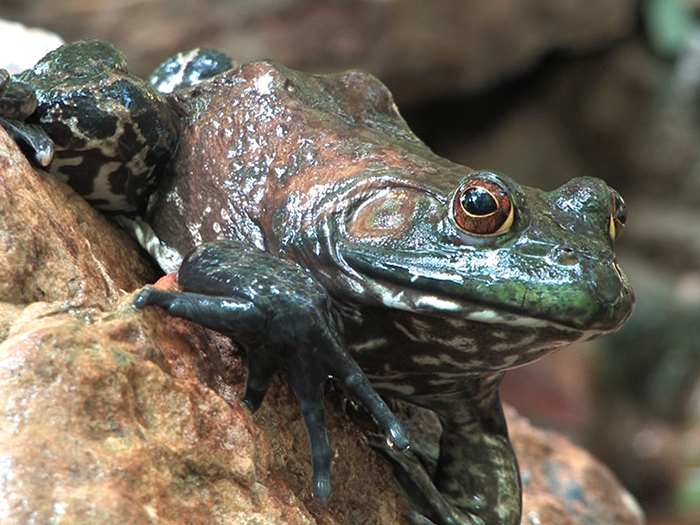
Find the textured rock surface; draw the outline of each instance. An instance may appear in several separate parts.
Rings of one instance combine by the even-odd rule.
[[[613,474],[590,455],[560,435],[536,429],[510,408],[507,414],[512,442],[520,464],[523,487],[523,525],[551,524],[562,525],[583,525],[589,523],[631,525],[644,523],[643,513],[634,498],[620,486]]]
[[[247,0],[190,2],[184,0],[139,2],[120,0],[109,2],[109,8],[77,8],[75,3],[58,3],[45,0],[28,0],[0,7],[0,16],[52,29],[68,40],[90,37],[109,40],[125,53],[136,73],[145,74],[168,56],[190,47],[213,47],[229,53],[242,63],[271,56],[290,67],[325,72],[358,67],[374,73],[387,83],[399,101],[478,88],[522,71],[551,51],[562,50],[577,52],[599,48],[630,34],[635,25],[637,2],[632,0],[492,0],[488,2],[453,0],[438,2],[427,0],[326,2],[314,0],[274,0],[251,2]]]
[[[79,304],[107,307],[115,304],[122,290],[131,291],[154,276],[153,266],[136,252],[136,244],[123,232],[110,223],[63,183],[45,173],[34,171],[17,149],[4,130],[0,127],[0,276],[0,301],[16,304],[44,301],[74,300]]]
[[[344,424],[333,418],[333,442],[339,448],[349,447],[334,464],[338,490],[326,509],[310,498],[310,465],[304,427],[286,386],[273,389],[270,403],[254,418],[232,394],[226,400],[214,391],[216,371],[204,354],[209,343],[202,330],[168,318],[160,312],[137,313],[126,298],[115,311],[107,314],[91,309],[66,310],[40,302],[29,307],[12,329],[9,337],[0,347],[0,394],[3,424],[0,434],[0,463],[4,477],[0,494],[2,523],[13,524],[63,522],[113,524],[314,523],[398,523],[399,515],[390,470],[366,448],[360,449],[351,441],[363,439],[350,427],[345,438],[335,436]],[[370,510],[363,507],[363,502],[372,501],[377,490],[384,495]]]

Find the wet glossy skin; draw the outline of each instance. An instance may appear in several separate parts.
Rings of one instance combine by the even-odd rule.
[[[321,387],[328,373],[339,376],[364,402],[401,449],[406,445],[401,429],[364,378],[383,394],[398,397],[436,411],[443,425],[440,460],[433,480],[411,455],[388,449],[418,510],[436,523],[515,524],[520,521],[520,479],[497,395],[503,371],[533,360],[575,341],[589,339],[620,327],[633,308],[633,294],[613,255],[614,238],[625,220],[620,196],[596,178],[577,179],[550,193],[520,186],[507,177],[471,170],[436,156],[412,134],[398,114],[388,91],[375,78],[360,72],[328,76],[305,75],[266,61],[244,65],[172,97],[182,117],[180,147],[150,206],[148,218],[160,238],[183,253],[200,246],[184,260],[178,278],[186,293],[174,294],[147,288],[137,297],[138,307],[154,304],[232,336],[249,351],[249,374],[245,400],[254,410],[261,402],[273,373],[283,367],[300,402],[313,447],[315,496],[324,501],[329,495],[330,450],[325,430]],[[411,522],[423,523],[416,513]]]
[[[149,220],[161,238],[184,252],[207,240],[225,237],[254,247],[307,269],[333,300],[343,340],[377,390],[437,410],[444,426],[441,457],[435,481],[441,496],[416,464],[396,458],[407,470],[415,500],[428,493],[428,503],[419,504],[421,511],[439,523],[516,523],[519,519],[519,479],[496,391],[504,370],[533,360],[574,341],[591,338],[619,327],[630,314],[634,297],[613,256],[613,238],[623,215],[618,195],[597,179],[578,179],[550,193],[520,186],[510,179],[485,172],[478,173],[435,156],[411,133],[400,118],[386,89],[372,77],[360,72],[325,77],[301,74],[267,61],[245,65],[179,97],[185,120],[180,148],[172,165],[173,175],[162,183]],[[513,211],[511,225],[492,234],[464,231],[489,220],[465,220],[459,207],[466,188],[473,184],[498,188]],[[197,263],[197,252],[179,274],[188,276]],[[206,292],[214,295],[219,287],[214,283]]]
[[[127,213],[142,213],[155,182],[155,173],[160,173],[171,156],[176,144],[178,133],[178,120],[162,96],[147,82],[128,73],[125,57],[111,45],[101,41],[90,40],[64,46],[50,53],[32,68],[11,79],[7,84],[7,93],[0,92],[0,117],[7,117],[3,124],[19,143],[27,144],[31,158],[38,164],[65,180],[94,206],[104,211]],[[35,111],[19,110],[23,96],[13,94],[24,86],[35,88],[37,105]]]

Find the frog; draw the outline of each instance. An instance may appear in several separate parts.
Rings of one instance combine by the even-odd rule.
[[[331,451],[326,428],[323,386],[330,375],[338,377],[368,409],[388,439],[373,442],[389,457],[414,509],[409,523],[517,525],[521,514],[521,482],[498,391],[506,371],[529,363],[574,342],[590,340],[620,328],[633,312],[634,293],[615,256],[615,241],[626,221],[626,205],[617,192],[595,177],[579,177],[549,192],[527,187],[500,173],[465,167],[438,156],[413,133],[400,114],[389,90],[374,76],[361,71],[324,75],[297,72],[269,59],[241,65],[232,63],[163,94],[177,117],[178,141],[145,209],[146,247],[165,246],[175,254],[179,292],[146,286],[133,298],[136,309],[155,306],[228,336],[247,351],[248,371],[243,402],[253,411],[262,404],[273,377],[282,370],[299,402],[311,444],[313,496],[323,503],[331,496]],[[440,457],[430,473],[412,450],[406,431],[382,398],[398,399],[433,411],[441,422]],[[160,264],[171,270],[172,258]]]
[[[23,148],[28,157],[39,167],[46,169],[66,182],[96,208],[107,213],[142,214],[156,182],[156,174],[161,173],[172,156],[179,134],[179,119],[160,92],[148,82],[130,73],[124,55],[109,43],[98,40],[85,40],[62,46],[46,55],[34,67],[12,77],[4,70],[0,70],[0,123]]]

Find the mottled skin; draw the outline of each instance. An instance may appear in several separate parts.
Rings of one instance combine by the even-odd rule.
[[[36,163],[65,180],[81,195],[97,208],[108,212],[131,213],[143,212],[156,180],[155,174],[162,172],[176,145],[178,134],[178,119],[160,93],[146,81],[130,74],[124,56],[109,43],[89,39],[61,47],[48,54],[32,68],[7,81],[7,91],[13,94],[30,86],[35,90],[35,108],[20,110],[22,95],[6,97],[0,92],[0,117],[7,117],[1,123],[20,144],[27,146],[29,155]]]
[[[362,400],[401,449],[406,445],[402,430],[364,378],[381,393],[433,409],[444,426],[437,472],[432,480],[412,454],[386,449],[397,465],[397,473],[418,511],[410,518],[413,523],[516,524],[520,519],[520,478],[497,394],[504,371],[531,361],[574,341],[589,339],[618,328],[629,317],[635,299],[613,253],[613,240],[624,221],[624,205],[617,194],[596,178],[576,179],[551,193],[520,186],[509,178],[460,166],[436,156],[412,134],[400,117],[385,86],[362,71],[326,76],[301,74],[270,62],[257,62],[236,68],[171,97],[183,119],[179,148],[149,207],[148,219],[161,239],[182,253],[198,246],[184,261],[177,277],[186,293],[169,293],[147,287],[136,299],[137,307],[153,304],[231,336],[249,351],[249,372],[245,400],[254,409],[260,405],[272,375],[282,367],[302,407],[314,454],[314,495],[324,501],[329,495],[330,450],[325,429],[322,388],[327,373],[338,375]]]

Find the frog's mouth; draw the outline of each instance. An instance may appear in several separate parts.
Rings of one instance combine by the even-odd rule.
[[[571,269],[554,269],[547,265],[547,280],[542,274],[537,281],[532,275],[538,275],[537,269],[531,267],[526,271],[502,271],[498,274],[461,271],[450,256],[435,256],[392,257],[381,259],[344,245],[337,254],[355,293],[361,288],[361,301],[378,303],[386,307],[426,315],[455,317],[475,322],[527,327],[558,327],[565,330],[586,331],[593,336],[616,330],[630,317],[633,308],[634,296],[626,278],[613,260],[595,280]]]

